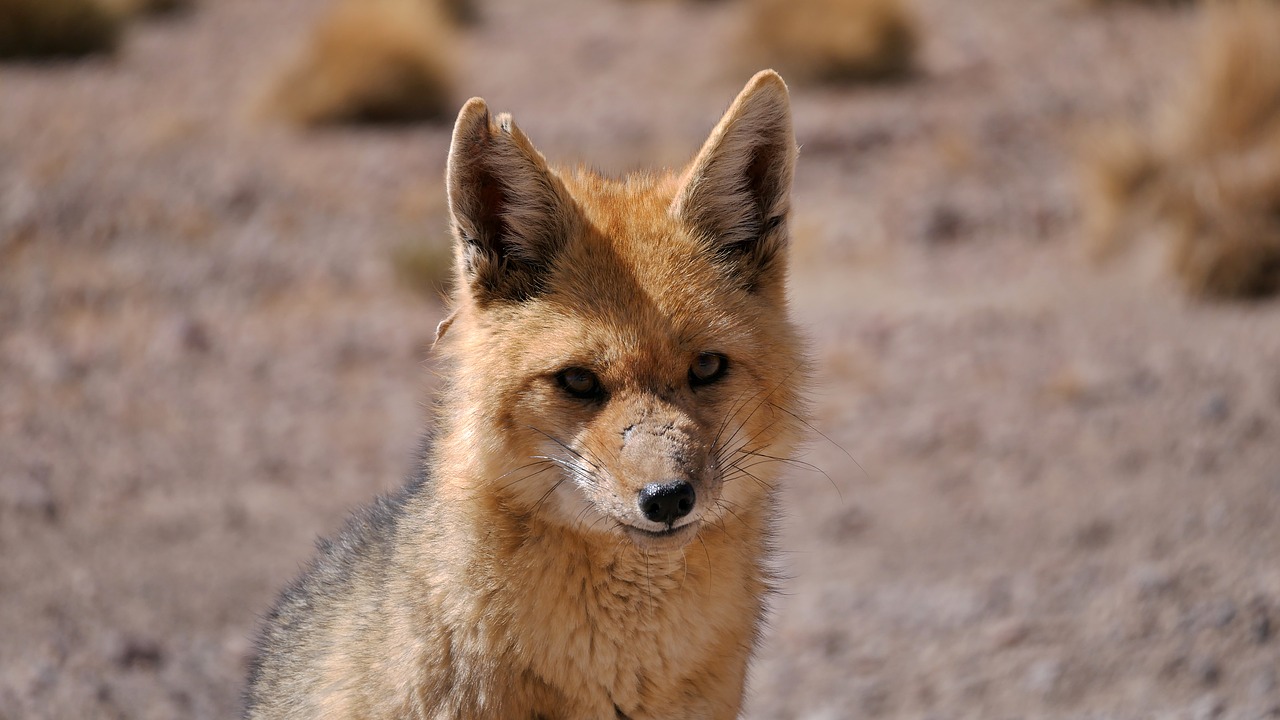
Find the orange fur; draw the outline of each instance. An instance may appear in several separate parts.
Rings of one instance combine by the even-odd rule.
[[[788,201],[795,151],[785,84],[770,70],[754,76],[690,166],[680,173],[640,174],[617,180],[550,167],[509,116],[491,117],[483,101],[473,98],[459,113],[447,180],[457,251],[454,311],[438,330],[437,346],[450,382],[439,404],[437,433],[420,481],[362,514],[283,598],[267,623],[249,690],[249,717],[475,718],[736,718],[771,579],[767,562],[771,522],[779,513],[773,488],[805,425],[800,394],[807,371],[799,340],[787,317],[785,291]],[[646,505],[651,489],[688,486],[690,505]]]

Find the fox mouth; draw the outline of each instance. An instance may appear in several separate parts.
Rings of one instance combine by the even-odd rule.
[[[643,549],[679,549],[690,543],[697,533],[702,522],[695,520],[680,526],[667,528],[656,531],[643,529],[626,523],[621,524],[625,533],[636,545]]]

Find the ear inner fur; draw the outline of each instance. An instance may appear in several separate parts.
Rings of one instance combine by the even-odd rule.
[[[559,179],[508,114],[491,117],[483,99],[473,98],[463,107],[455,126],[447,170],[448,193],[458,258],[459,288],[482,305],[495,301],[523,301],[542,293],[546,271],[576,222],[575,206]]]
[[[787,236],[785,223],[789,210],[789,195],[797,152],[791,122],[789,99],[785,84],[775,72],[766,70],[755,75],[724,115],[686,173],[671,207],[671,213],[700,232],[717,255],[724,258],[746,287],[755,291],[764,281],[782,277],[778,264]]]

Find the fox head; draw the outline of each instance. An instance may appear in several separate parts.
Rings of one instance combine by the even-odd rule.
[[[584,533],[623,536],[645,550],[682,548],[704,528],[738,521],[764,525],[775,512],[772,490],[779,465],[790,457],[803,425],[800,392],[807,371],[797,335],[788,319],[785,293],[791,184],[796,153],[786,86],[776,73],[764,70],[746,85],[690,165],[680,173],[638,174],[617,180],[550,167],[508,114],[491,116],[483,99],[472,99],[460,110],[446,170],[456,256],[453,312],[439,330],[441,350],[453,364],[451,435],[464,445],[472,479],[508,510]]]

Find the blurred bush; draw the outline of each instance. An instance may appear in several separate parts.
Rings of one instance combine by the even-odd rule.
[[[1185,5],[1190,4],[1196,0],[1078,0],[1081,4],[1089,6],[1106,6],[1128,4],[1141,5],[1162,6]]]
[[[744,51],[751,65],[774,67],[790,80],[802,82],[836,82],[898,79],[913,71],[921,33],[916,15],[900,0],[749,0],[747,33],[744,39]]]
[[[460,25],[473,25],[480,22],[481,16],[476,0],[419,0],[423,2],[432,3],[438,2],[450,20]]]
[[[193,4],[192,0],[102,0],[109,9],[122,16],[128,17],[142,15],[157,15],[185,11],[191,8]]]
[[[21,58],[73,57],[114,51],[119,44],[122,31],[121,16],[94,0],[0,0],[0,58],[10,59]]]
[[[454,109],[453,46],[454,26],[439,2],[419,0],[340,0],[313,30],[304,51],[281,73],[263,107],[268,114],[302,125],[361,122],[398,122],[449,118]]]
[[[1196,65],[1186,85],[1166,103],[1151,125],[1118,125],[1096,135],[1085,149],[1084,198],[1088,236],[1095,254],[1105,257],[1130,238],[1155,233],[1169,238],[1169,263],[1190,293],[1207,296],[1244,297],[1267,295],[1280,291],[1280,4],[1264,0],[1213,3],[1207,7]]]

